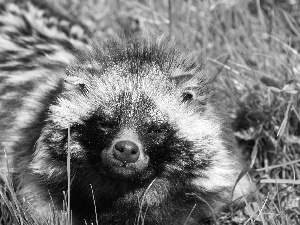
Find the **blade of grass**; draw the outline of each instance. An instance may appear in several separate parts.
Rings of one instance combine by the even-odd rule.
[[[71,221],[70,217],[71,213],[70,212],[70,192],[71,178],[70,173],[71,175],[70,160],[70,137],[71,139],[70,134],[70,123],[68,126],[68,148],[67,163],[67,167],[68,183],[68,207],[67,211],[68,215],[68,224],[71,225]]]

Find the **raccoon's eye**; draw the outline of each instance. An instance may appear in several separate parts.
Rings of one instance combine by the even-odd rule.
[[[189,102],[193,100],[195,95],[196,94],[192,91],[187,91],[183,92],[181,96],[182,98],[182,102]]]

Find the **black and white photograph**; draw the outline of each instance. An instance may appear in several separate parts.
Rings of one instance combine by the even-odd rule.
[[[0,225],[300,225],[300,0],[50,0],[0,0]]]

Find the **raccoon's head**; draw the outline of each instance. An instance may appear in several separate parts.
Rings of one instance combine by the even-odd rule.
[[[102,204],[113,205],[112,201],[116,200],[116,205],[125,204],[128,208],[139,203],[142,196],[147,207],[170,203],[177,208],[189,201],[186,193],[204,194],[213,200],[220,193],[234,184],[237,175],[234,168],[235,163],[227,156],[233,147],[222,127],[221,121],[210,102],[209,81],[203,69],[203,65],[195,58],[187,56],[181,49],[164,41],[157,43],[142,40],[126,41],[112,41],[94,48],[92,52],[79,56],[77,62],[67,70],[63,91],[58,95],[57,101],[49,107],[49,115],[40,138],[37,143],[35,155],[31,165],[33,172],[40,175],[50,187],[61,192],[65,190],[67,177],[66,172],[68,141],[70,141],[72,188],[79,195],[92,197],[90,184],[93,188],[95,197]],[[68,137],[68,127],[70,127],[70,137]]]

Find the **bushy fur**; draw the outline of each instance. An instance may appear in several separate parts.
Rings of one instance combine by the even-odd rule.
[[[2,18],[14,17],[16,23],[9,23],[8,19],[0,27],[0,43],[7,43],[1,46],[2,63],[0,67],[1,77],[1,125],[7,124],[0,132],[1,149],[5,150],[12,165],[16,184],[20,183],[19,195],[44,216],[48,215],[50,205],[54,204],[57,209],[62,209],[63,191],[67,191],[67,173],[68,129],[70,125],[71,177],[71,209],[76,223],[95,222],[94,196],[99,224],[183,224],[196,203],[195,208],[191,215],[197,221],[211,216],[207,203],[217,212],[230,201],[233,187],[242,168],[241,161],[232,135],[214,95],[211,91],[209,77],[197,58],[188,56],[183,49],[165,40],[152,41],[145,38],[135,38],[123,40],[115,39],[105,42],[95,42],[90,46],[80,39],[73,42],[65,35],[64,40],[52,38],[51,32],[40,36],[38,32],[25,33],[36,20],[26,21],[20,14],[31,15],[30,9],[13,9],[19,13],[11,13],[6,4],[6,10],[1,13]],[[112,148],[118,140],[133,140],[141,150],[137,162],[123,165],[112,157]],[[244,177],[235,194],[234,199],[249,191],[249,182]],[[24,37],[33,39],[31,45],[18,43]],[[0,152],[1,172],[5,172],[3,152]],[[7,31],[7,27],[14,29],[15,39]],[[74,53],[72,48],[87,50]],[[66,40],[72,47],[66,48]]]

